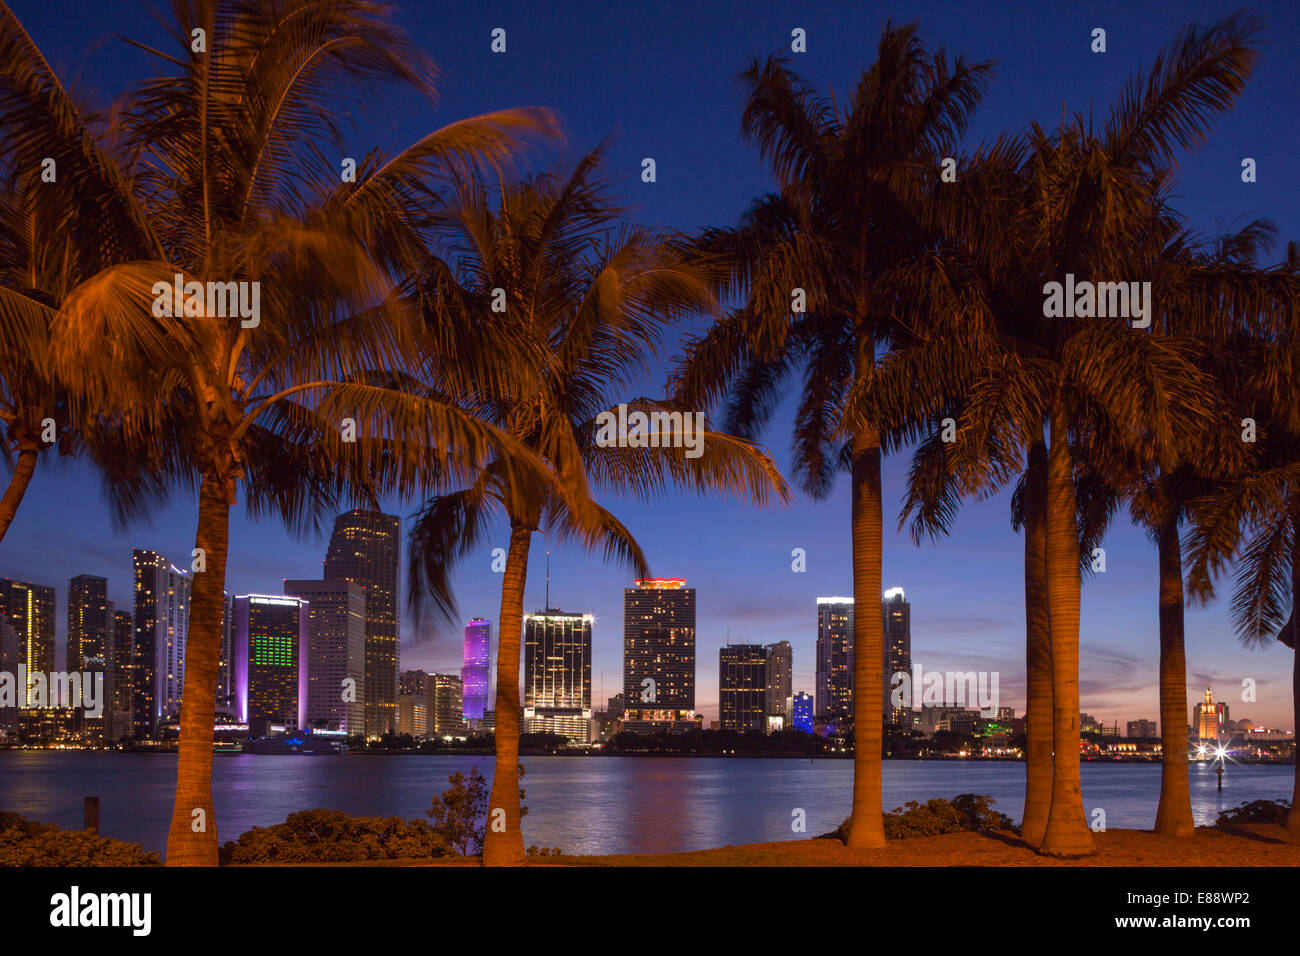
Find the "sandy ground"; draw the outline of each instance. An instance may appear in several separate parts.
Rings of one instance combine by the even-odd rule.
[[[1300,843],[1288,841],[1284,829],[1273,824],[1247,824],[1216,828],[1199,828],[1187,838],[1163,837],[1147,831],[1119,829],[1093,834],[1098,851],[1092,856],[1071,860],[1038,856],[1011,831],[969,832],[894,841],[880,850],[850,850],[835,840],[809,839],[753,844],[682,853],[669,854],[534,858],[532,864],[550,866],[891,866],[934,867],[959,866],[1248,867],[1271,866],[1300,866]],[[477,865],[477,858],[433,861],[389,861],[356,866],[414,866]]]

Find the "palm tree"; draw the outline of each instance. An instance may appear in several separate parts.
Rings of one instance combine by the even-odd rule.
[[[1243,418],[1250,418],[1258,430],[1253,456],[1235,474],[1216,483],[1209,493],[1188,503],[1193,523],[1187,539],[1190,561],[1189,581],[1194,598],[1211,593],[1213,580],[1235,561],[1237,565],[1231,608],[1238,635],[1248,644],[1265,646],[1272,637],[1293,651],[1293,711],[1300,727],[1300,656],[1294,623],[1300,600],[1300,424],[1300,397],[1296,389],[1300,339],[1300,244],[1290,242],[1284,262],[1271,272],[1273,308],[1259,308],[1255,327],[1236,327],[1231,338],[1233,392]],[[1300,838],[1300,761],[1286,831]]]
[[[215,687],[230,513],[242,482],[251,514],[274,512],[301,529],[349,490],[368,500],[459,476],[490,452],[527,457],[521,447],[452,403],[405,393],[367,378],[372,371],[399,367],[415,350],[410,296],[394,286],[426,260],[419,229],[432,205],[431,174],[450,157],[503,161],[525,133],[555,129],[545,111],[512,109],[443,127],[387,161],[378,151],[359,158],[354,183],[326,155],[342,155],[331,119],[340,104],[378,82],[398,81],[431,96],[433,68],[389,21],[387,7],[339,0],[177,3],[170,28],[180,54],[145,48],[166,70],[119,105],[106,135],[96,138],[7,8],[0,23],[5,119],[0,135],[21,169],[39,168],[41,156],[65,157],[86,174],[85,229],[104,221],[100,270],[79,283],[51,315],[55,370],[98,412],[93,428],[111,430],[115,446],[169,481],[198,492],[199,508],[175,803],[168,844],[168,864],[216,864],[217,842],[210,787]],[[233,317],[186,293],[187,310],[166,291],[179,274],[181,283],[238,283],[259,312]],[[110,492],[129,497],[132,465],[109,466]],[[358,441],[345,440],[343,418],[353,419]]]
[[[881,454],[894,423],[849,400],[852,390],[876,387],[878,353],[905,332],[909,306],[886,293],[889,275],[925,258],[933,240],[928,224],[944,157],[951,155],[991,71],[988,64],[949,63],[942,50],[928,56],[913,27],[885,26],[874,63],[863,75],[845,106],[820,96],[777,58],[754,64],[742,76],[750,91],[741,129],[771,165],[780,192],[755,201],[738,228],[705,232],[698,244],[729,270],[727,292],[744,295],[744,304],[691,343],[675,379],[681,401],[708,406],[729,394],[727,430],[751,438],[768,422],[790,374],[802,369],[804,379],[794,436],[795,467],[804,490],[818,499],[829,494],[837,471],[850,472],[854,599],[860,608],[871,608],[881,599],[882,543]],[[881,799],[883,632],[879,615],[861,612],[854,617],[854,784],[847,844],[853,848],[885,845]]]
[[[714,307],[707,274],[686,259],[675,237],[627,223],[597,174],[601,148],[584,156],[569,174],[549,173],[519,183],[503,182],[495,209],[486,186],[467,178],[458,182],[436,232],[457,268],[439,279],[440,294],[427,299],[430,309],[489,317],[496,290],[504,290],[505,323],[518,337],[514,361],[493,385],[478,412],[549,464],[562,495],[531,476],[492,461],[463,489],[431,498],[420,511],[411,533],[409,569],[412,600],[426,591],[445,615],[454,613],[448,578],[450,566],[484,537],[493,513],[504,514],[510,529],[501,596],[495,711],[496,760],[489,805],[492,816],[504,809],[504,827],[489,826],[483,849],[484,865],[517,865],[525,860],[520,820],[518,756],[520,642],[528,556],[533,534],[542,530],[631,564],[642,577],[648,573],[646,559],[627,528],[591,498],[591,491],[622,493],[648,500],[670,482],[704,491],[722,490],[764,505],[775,495],[787,499],[786,486],[770,457],[748,441],[706,430],[700,458],[687,457],[669,441],[681,436],[682,422],[658,429],[659,447],[618,447],[602,437],[601,418],[646,367],[675,319]],[[688,410],[643,398],[627,403],[629,420],[637,413],[679,416]]]
[[[1168,210],[1169,167],[1176,147],[1191,147],[1203,137],[1214,114],[1228,109],[1246,81],[1254,55],[1249,44],[1256,25],[1244,17],[1231,17],[1204,30],[1190,25],[1158,59],[1147,77],[1130,82],[1100,133],[1082,116],[1049,133],[1034,125],[1027,136],[1026,159],[1000,201],[990,204],[966,203],[945,214],[967,227],[954,232],[960,270],[946,269],[944,283],[912,283],[932,296],[928,312],[938,319],[922,340],[921,351],[944,342],[955,356],[944,365],[931,358],[904,357],[913,367],[931,366],[950,380],[919,391],[960,403],[956,441],[950,447],[964,488],[992,490],[1011,477],[1022,454],[1046,436],[1045,535],[1046,599],[1051,641],[1054,758],[1051,800],[1040,853],[1079,856],[1094,849],[1082,808],[1078,755],[1078,630],[1080,586],[1076,481],[1080,473],[1125,474],[1135,459],[1173,470],[1186,450],[1182,437],[1204,431],[1214,423],[1213,382],[1197,365],[1197,349],[1160,329],[1137,331],[1123,318],[1047,316],[1045,282],[1100,281],[1153,276],[1146,256],[1151,232],[1168,236],[1173,215]]]

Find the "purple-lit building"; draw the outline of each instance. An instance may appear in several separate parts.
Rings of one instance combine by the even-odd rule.
[[[461,670],[463,693],[463,717],[467,720],[482,720],[488,701],[489,669],[491,634],[491,621],[484,619],[473,619],[466,625],[464,633],[464,665]]]
[[[264,722],[294,730],[307,726],[309,659],[309,602],[293,597],[250,594],[234,597],[234,702],[236,720],[251,725]]]

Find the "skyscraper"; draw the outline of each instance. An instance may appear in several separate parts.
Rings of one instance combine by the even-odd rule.
[[[1222,733],[1223,726],[1229,719],[1229,710],[1227,705],[1222,702],[1214,703],[1211,689],[1207,686],[1202,702],[1196,704],[1194,708],[1195,713],[1193,725],[1197,736],[1204,740],[1218,740]]]
[[[766,713],[767,719],[766,731],[791,728],[793,719],[792,667],[793,659],[791,644],[787,641],[780,641],[766,646],[767,664],[766,669],[767,691]]]
[[[20,672],[20,643],[18,635],[7,615],[0,615],[0,672],[15,675],[14,699],[12,703],[0,694],[0,733],[9,734],[16,733],[19,725],[19,708],[25,704],[25,700],[22,696],[22,683],[17,676]]]
[[[427,673],[420,669],[404,670],[399,676],[398,706],[397,711],[398,721],[396,731],[399,735],[409,735],[418,739],[427,737],[428,721]]]
[[[624,590],[624,698],[627,709],[623,727],[640,732],[650,732],[661,729],[676,732],[686,731],[696,725],[695,704],[695,657],[696,591],[685,587],[685,578],[637,579],[635,587]]]
[[[179,714],[184,678],[184,656],[188,627],[191,580],[188,574],[171,565],[162,555],[148,549],[133,549],[135,614],[134,663],[134,721],[136,736],[155,736],[162,720]]]
[[[884,645],[883,693],[882,698],[884,724],[910,729],[912,725],[912,700],[904,700],[904,706],[893,707],[891,696],[894,687],[892,682],[894,674],[908,674],[908,682],[906,687],[910,687],[912,671],[910,628],[910,604],[906,600],[903,588],[892,588],[885,591],[882,603],[882,618]]]
[[[816,721],[835,723],[851,720],[853,713],[853,643],[854,599],[850,597],[818,597],[818,633],[816,649],[816,670],[815,707]]]
[[[229,593],[223,591],[222,619],[221,624],[221,642],[218,665],[217,685],[214,704],[216,713],[233,716],[234,706],[233,673],[233,598]]]
[[[88,738],[103,740],[107,726],[111,730],[111,697],[113,690],[113,673],[111,647],[113,609],[107,595],[107,582],[105,578],[89,575],[79,575],[69,580],[66,642],[66,667],[68,671],[93,674],[92,680],[99,683],[98,693],[102,708],[99,717],[91,717],[87,712],[88,702],[73,714],[74,726]]]
[[[464,665],[461,670],[463,694],[463,716],[465,720],[482,720],[488,701],[491,631],[491,621],[477,618],[468,622],[464,630]]]
[[[766,731],[768,699],[767,649],[760,645],[732,644],[719,648],[719,683],[720,725],[723,730],[761,733]]]
[[[310,667],[308,603],[298,598],[251,594],[234,597],[234,677],[236,718],[249,724],[255,735],[264,733],[260,724],[273,724],[296,729],[307,725],[307,679]]]
[[[308,727],[321,726],[355,735],[365,735],[364,701],[365,673],[365,599],[362,585],[340,578],[320,580],[284,580],[284,594],[308,600],[309,641],[306,718]]]
[[[557,609],[547,609],[524,617],[524,730],[531,733],[556,733],[581,743],[587,743],[591,709],[592,614],[565,613]]]
[[[813,700],[812,696],[804,692],[798,692],[793,699],[793,728],[809,733],[814,733]]]
[[[131,612],[113,610],[112,616],[112,636],[111,647],[113,678],[111,699],[113,716],[111,729],[106,732],[106,737],[115,744],[122,736],[133,736],[133,713],[135,668],[133,663],[134,649],[134,618]]]
[[[462,678],[455,675],[434,673],[428,676],[426,695],[429,710],[428,719],[430,736],[461,736],[466,733],[467,725],[463,713],[463,689]]]
[[[361,585],[365,595],[365,723],[367,736],[377,736],[394,731],[396,723],[397,683],[400,664],[400,558],[401,526],[400,517],[364,510],[352,510],[336,518],[324,565],[324,579],[348,579]]]
[[[14,630],[18,643],[19,665],[26,668],[28,675],[28,693],[31,687],[31,674],[38,671],[47,675],[55,670],[55,591],[52,587],[6,579],[0,579],[0,612]],[[27,701],[25,696],[20,706],[25,706]]]

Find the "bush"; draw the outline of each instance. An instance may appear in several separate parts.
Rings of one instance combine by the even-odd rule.
[[[432,827],[423,821],[408,821],[395,817],[384,818],[354,817],[336,810],[317,809],[292,813],[284,823],[265,828],[255,827],[221,848],[220,863],[313,863],[432,858],[448,855],[447,840]]]
[[[933,799],[922,805],[916,801],[908,801],[904,806],[883,814],[886,839],[901,839],[957,832],[1009,829],[1013,825],[1009,817],[991,808],[995,801],[988,795],[960,794],[951,800]],[[849,824],[847,818],[836,830],[818,838],[833,838],[846,842]]]
[[[1285,826],[1290,808],[1290,802],[1285,800],[1272,801],[1264,800],[1256,800],[1222,812],[1217,817],[1215,826],[1221,826],[1244,823],[1272,823]]]
[[[453,849],[465,856],[481,855],[486,834],[489,788],[483,775],[473,766],[468,777],[457,771],[448,777],[451,788],[434,797],[432,807],[425,813],[434,820],[433,826]],[[521,786],[519,793],[521,803],[520,818],[527,816],[528,808],[522,804],[527,792]],[[526,770],[521,763],[518,767],[518,776],[522,781]]]
[[[55,825],[29,820],[16,813],[0,811],[0,866],[15,867],[60,866],[96,867],[111,866],[157,866],[162,864],[157,852],[145,852],[141,846],[110,838],[101,838],[84,831],[64,830]]]

